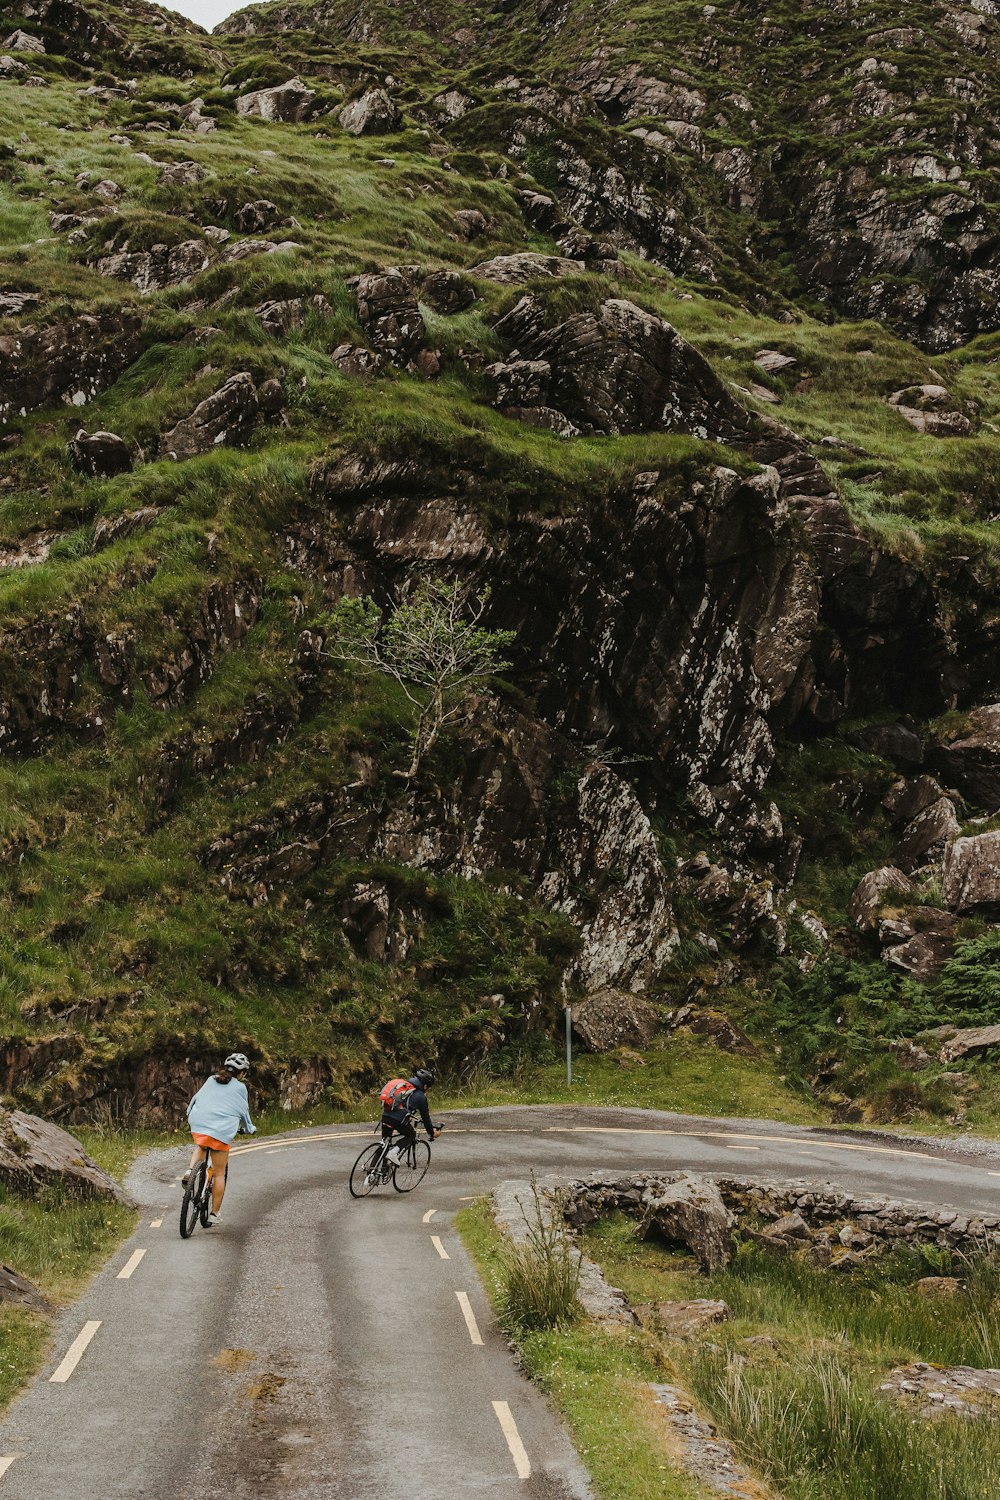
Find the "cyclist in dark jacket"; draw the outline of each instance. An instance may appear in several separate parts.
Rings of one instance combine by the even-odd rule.
[[[395,1133],[399,1138],[388,1154],[390,1160],[398,1165],[402,1150],[416,1142],[416,1133],[412,1117],[418,1116],[428,1136],[433,1140],[440,1129],[431,1120],[426,1090],[433,1086],[434,1076],[427,1069],[418,1069],[408,1080],[413,1086],[412,1090],[404,1095],[398,1107],[382,1110],[382,1138],[386,1139]]]

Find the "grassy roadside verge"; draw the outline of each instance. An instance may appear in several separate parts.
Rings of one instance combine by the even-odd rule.
[[[876,1485],[879,1500],[976,1500],[993,1493],[1000,1460],[1000,1438],[995,1422],[944,1414],[931,1421],[889,1399],[879,1388],[892,1368],[917,1360],[991,1368],[1000,1357],[999,1269],[994,1262],[949,1267],[964,1276],[964,1286],[953,1295],[925,1299],[914,1284],[932,1268],[921,1255],[900,1252],[858,1273],[833,1275],[798,1258],[782,1259],[749,1242],[739,1247],[731,1269],[704,1277],[689,1257],[651,1241],[637,1241],[631,1221],[613,1215],[585,1233],[585,1250],[634,1303],[707,1297],[727,1302],[733,1318],[684,1340],[662,1335],[663,1354],[745,1458],[778,1487],[785,1500],[871,1500]]]
[[[613,1335],[583,1321],[567,1330],[517,1333],[516,1346],[520,1366],[541,1387],[564,1419],[601,1500],[702,1500],[705,1492],[671,1465],[663,1427],[648,1390],[649,1383],[666,1377],[652,1340],[640,1332]],[[499,1304],[501,1238],[484,1199],[460,1211],[454,1222],[496,1309]]]

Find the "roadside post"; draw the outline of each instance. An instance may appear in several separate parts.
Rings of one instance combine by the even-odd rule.
[[[572,1006],[567,1003],[565,1007],[565,1027],[567,1084],[572,1086]]]

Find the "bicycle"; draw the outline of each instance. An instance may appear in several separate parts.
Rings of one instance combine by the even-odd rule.
[[[385,1186],[391,1181],[396,1192],[405,1193],[412,1191],[424,1177],[430,1164],[431,1153],[430,1142],[426,1139],[419,1139],[401,1147],[401,1159],[397,1164],[388,1160],[388,1153],[395,1140],[394,1135],[368,1146],[362,1151],[352,1167],[349,1180],[349,1188],[352,1198],[368,1197],[378,1186]]]
[[[207,1159],[200,1162],[191,1170],[182,1200],[180,1215],[180,1236],[186,1239],[190,1237],[199,1221],[204,1228],[209,1226],[212,1202],[213,1169],[210,1161]],[[228,1179],[228,1163],[225,1175]]]

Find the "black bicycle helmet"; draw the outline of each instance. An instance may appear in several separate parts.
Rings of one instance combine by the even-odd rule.
[[[425,1090],[434,1084],[434,1074],[423,1068],[415,1070],[413,1077],[418,1084]]]

